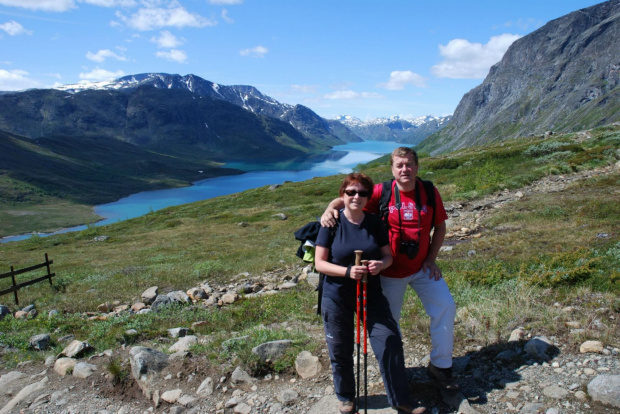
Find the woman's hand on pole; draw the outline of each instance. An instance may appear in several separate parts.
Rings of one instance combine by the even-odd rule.
[[[351,266],[350,269],[350,275],[349,277],[354,280],[360,280],[362,279],[364,275],[368,273],[368,270],[366,266]]]

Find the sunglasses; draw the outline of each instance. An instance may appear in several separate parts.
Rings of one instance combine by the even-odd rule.
[[[354,197],[355,195],[359,195],[361,197],[368,197],[370,194],[370,192],[365,190],[360,191],[354,190],[345,190],[344,192],[347,196]]]

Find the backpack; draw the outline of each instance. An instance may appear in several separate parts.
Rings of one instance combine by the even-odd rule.
[[[392,190],[393,179],[382,183],[382,191],[379,203],[379,215],[385,225],[389,228],[388,218],[389,212],[389,206]],[[434,185],[431,181],[423,180],[417,177],[416,176],[417,183],[415,184],[422,183],[426,193],[428,205],[433,209],[431,225],[431,230],[434,226],[435,216],[435,209],[436,205]],[[419,190],[420,185],[415,185],[415,196],[416,208],[419,212],[421,208],[421,202]],[[396,201],[398,205],[400,202],[400,198],[398,188],[396,188]]]
[[[296,231],[294,232],[295,238],[301,242],[296,254],[297,257],[301,258],[304,262],[312,264],[312,270],[315,270],[314,262],[315,254],[315,242],[322,224],[318,221],[314,221],[308,223]],[[317,314],[321,316],[321,307],[323,286],[325,275],[319,271],[319,283],[315,289],[318,293]],[[336,225],[330,228],[329,233],[329,242],[331,243],[335,236],[339,224],[339,220],[337,220]]]

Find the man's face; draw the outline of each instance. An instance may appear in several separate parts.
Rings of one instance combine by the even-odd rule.
[[[403,186],[408,186],[415,182],[415,178],[417,175],[418,167],[415,163],[414,159],[412,155],[409,155],[404,157],[396,156],[393,157],[393,161],[391,169],[394,177],[397,182]]]

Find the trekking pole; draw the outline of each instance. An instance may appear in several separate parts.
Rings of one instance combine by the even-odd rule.
[[[363,287],[363,318],[364,340],[363,352],[364,356],[364,412],[367,413],[367,396],[368,392],[367,369],[367,286],[368,274],[366,273],[363,277],[362,281]],[[361,262],[363,266],[368,266],[368,260],[362,260]]]
[[[359,414],[360,392],[360,324],[361,318],[360,314],[361,310],[361,303],[360,299],[361,289],[361,281],[357,279],[357,297],[356,308],[357,324],[356,333],[357,355],[357,381],[356,404],[356,414]],[[355,265],[357,266],[361,265],[361,258],[363,251],[359,250],[355,250],[354,252],[356,256],[355,259]]]

